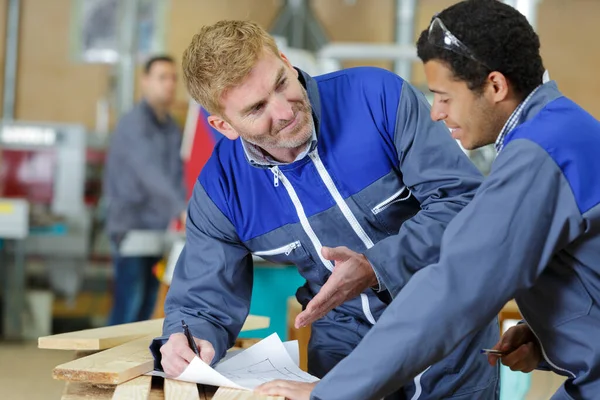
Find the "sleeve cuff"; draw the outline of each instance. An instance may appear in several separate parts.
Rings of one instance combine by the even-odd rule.
[[[377,281],[377,285],[373,287],[371,287],[375,292],[379,293],[387,290],[386,286],[385,285],[380,278],[379,274],[367,257],[367,260],[373,271],[376,277]]]
[[[168,341],[169,336],[160,336],[162,337],[155,338],[152,342],[149,347],[151,353],[154,359],[154,371],[163,371],[161,363],[162,357],[160,352],[160,348]]]

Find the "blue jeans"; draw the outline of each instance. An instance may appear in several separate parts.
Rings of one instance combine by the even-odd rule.
[[[114,325],[147,320],[151,318],[155,305],[157,297],[159,282],[152,272],[153,267],[160,259],[160,257],[150,257],[146,256],[134,257],[122,257],[113,252],[114,273],[113,304],[111,314],[109,318],[108,325]]]

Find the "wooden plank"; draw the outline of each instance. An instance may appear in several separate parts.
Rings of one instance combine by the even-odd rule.
[[[111,400],[114,392],[114,387],[100,387],[84,382],[66,382],[61,399],[62,400],[81,400],[85,399],[104,400]]]
[[[98,386],[83,382],[66,382],[61,400],[88,400],[92,399],[97,400],[109,400],[113,399],[116,386],[112,385],[104,385],[100,387]],[[165,400],[164,393],[161,381],[161,385],[159,386],[152,385],[148,399],[149,400]],[[161,380],[163,379],[162,378],[154,377]]]
[[[43,349],[76,350],[102,350],[112,348],[142,337],[147,336],[157,337],[162,335],[162,329],[163,319],[152,320],[132,323],[106,327],[90,329],[42,337],[38,338],[38,348]],[[241,331],[247,331],[268,328],[270,324],[269,317],[249,315]]]
[[[159,387],[158,388],[152,387],[149,398],[149,400],[165,400],[164,392],[163,388]]]
[[[205,400],[204,394],[201,399],[197,384],[193,383],[169,379],[164,379],[164,388],[165,400]]]
[[[42,337],[38,338],[38,348],[45,349],[74,350],[102,350],[115,347],[139,338],[150,335],[157,337],[161,335],[163,319],[152,320],[119,325],[85,330]]]
[[[262,396],[250,391],[240,390],[238,389],[219,387],[215,394],[215,387],[206,387],[207,400],[285,400],[284,396]]]
[[[115,386],[109,386],[99,387],[88,383],[80,382],[67,382],[61,400],[109,400],[114,399]],[[252,392],[225,388],[208,388],[204,391],[204,387],[200,386],[197,397],[190,397],[197,400],[284,400],[284,397],[274,396],[260,396]],[[172,399],[181,400],[189,399],[185,395],[184,389],[177,383],[173,384],[173,382],[180,382],[166,379],[169,383],[165,382],[165,386],[164,390],[158,387],[152,387],[150,394],[149,400],[169,400]],[[168,389],[173,397],[165,397]],[[193,396],[194,392],[190,390],[190,395]],[[195,384],[186,385],[189,389],[191,385]]]
[[[123,383],[116,386],[114,393],[111,400],[148,400],[150,395],[152,376],[140,376],[129,381]]]
[[[148,347],[153,336],[147,336],[113,348],[57,366],[53,372],[54,379],[87,382],[97,384],[120,384],[152,370],[153,368],[153,358]]]

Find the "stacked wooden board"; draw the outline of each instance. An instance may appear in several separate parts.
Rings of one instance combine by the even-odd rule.
[[[134,400],[180,399],[209,400],[256,400],[261,399],[284,400],[278,397],[262,397],[251,392],[232,389],[205,387],[191,383],[144,375],[153,370],[153,359],[148,347],[153,337],[161,336],[162,319],[80,331],[38,338],[39,349],[51,349],[72,350],[77,352],[76,359],[56,367],[53,372],[53,378],[67,381],[62,399],[67,400],[95,399]],[[245,331],[268,328],[269,324],[269,317],[249,316],[241,331]]]

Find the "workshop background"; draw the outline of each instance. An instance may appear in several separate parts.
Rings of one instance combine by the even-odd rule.
[[[453,4],[453,0],[67,0],[0,0],[0,217],[0,399],[60,399],[64,382],[51,380],[52,367],[72,358],[72,354],[36,349],[36,339],[40,336],[105,325],[111,305],[112,275],[109,242],[105,234],[102,176],[106,148],[117,119],[139,100],[141,67],[150,54],[165,53],[173,55],[180,71],[181,54],[199,27],[224,19],[252,19],[271,31],[292,63],[315,75],[351,66],[373,65],[392,70],[427,93],[421,62],[417,61],[414,45],[417,34],[427,26],[433,14]],[[599,0],[506,0],[528,17],[541,39],[543,60],[552,80],[556,80],[562,92],[600,119],[598,64],[600,57],[600,26],[596,21],[600,8]],[[283,339],[297,335],[288,324],[288,317],[298,309],[291,298],[302,280],[293,266],[272,265],[257,259],[251,314],[270,316],[272,325],[267,330],[249,333],[249,337],[259,338],[276,331]],[[205,124],[203,111],[189,99],[180,76],[173,115],[184,132],[182,153],[189,178],[194,179],[219,136]],[[521,374],[503,370],[502,399],[548,399],[564,378],[548,373]],[[162,281],[161,296],[154,316],[161,316],[162,297],[167,288],[171,250],[182,240],[179,236],[164,247],[164,257],[154,270]],[[483,172],[487,172],[495,153],[488,147],[468,154]],[[519,316],[509,306],[502,318],[507,327]]]

